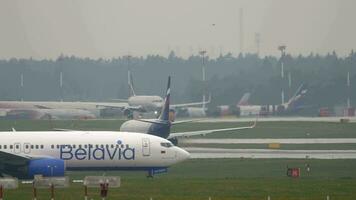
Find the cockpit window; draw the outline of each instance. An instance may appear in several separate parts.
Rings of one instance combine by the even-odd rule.
[[[168,143],[164,142],[160,144],[162,145],[160,146],[164,147],[169,148],[173,146],[173,145],[174,144],[170,143],[166,142]]]

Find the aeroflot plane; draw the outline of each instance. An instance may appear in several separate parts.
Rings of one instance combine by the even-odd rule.
[[[170,131],[172,125],[182,123],[193,121],[192,120],[176,122],[172,122],[169,120],[170,100],[170,87],[171,79],[172,78],[168,77],[168,82],[166,95],[163,108],[160,115],[158,119],[144,119],[130,120],[123,123],[120,128],[120,131],[128,132],[145,133],[158,136],[164,138],[168,139],[174,143],[174,144],[178,144],[178,137],[188,137],[196,135],[203,135],[220,132],[227,131],[233,131],[249,129],[256,127],[256,120],[251,126],[239,127],[216,129],[205,130],[184,132],[172,133]]]
[[[88,131],[45,132],[14,132],[0,132],[1,136],[0,147],[0,173],[3,175],[8,175],[24,179],[31,178],[35,175],[52,176],[63,176],[66,170],[140,170],[147,171],[150,176],[159,173],[166,172],[168,167],[189,158],[189,153],[182,149],[173,145],[170,141],[156,136],[138,133],[99,131],[92,132]]]

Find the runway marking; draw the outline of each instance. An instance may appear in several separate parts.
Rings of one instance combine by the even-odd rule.
[[[184,148],[191,153],[191,158],[285,158],[306,159],[356,159],[356,150],[281,150],[259,149],[230,149],[208,148],[195,148],[189,147],[191,148]]]
[[[289,144],[356,144],[356,138],[299,138],[287,139],[283,138],[263,139],[258,138],[256,139],[182,139],[181,138],[180,143],[191,144],[268,144],[272,143]]]

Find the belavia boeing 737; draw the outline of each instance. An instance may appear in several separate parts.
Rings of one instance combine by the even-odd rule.
[[[34,175],[53,176],[64,176],[66,170],[140,170],[147,171],[151,176],[157,173],[166,172],[169,166],[189,158],[189,153],[182,149],[173,145],[171,142],[163,138],[147,134],[103,131],[95,131],[33,132],[14,132],[1,132],[0,151],[0,173],[3,175],[8,175],[23,179],[33,178]]]

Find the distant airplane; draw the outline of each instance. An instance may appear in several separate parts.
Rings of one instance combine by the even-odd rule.
[[[215,110],[211,110],[210,113],[211,115],[216,116],[226,116],[236,114],[236,106],[234,105],[218,105]],[[251,93],[244,93],[244,94],[240,100],[237,104],[237,106],[245,106],[249,105],[249,100]]]
[[[238,103],[237,106],[242,106],[249,105],[249,101],[248,103],[251,93],[244,93],[244,94]]]
[[[117,107],[124,106],[123,103],[107,102],[71,102],[49,101],[0,101],[0,109],[2,113],[9,114],[2,117],[6,118],[33,119],[46,119],[49,117],[53,119],[76,119],[95,118],[99,118],[105,110],[111,110],[115,109],[120,111],[122,110]]]
[[[136,95],[134,89],[132,76],[129,70],[128,75],[128,80],[131,96],[127,99],[115,99],[122,102],[71,102],[49,101],[0,101],[0,110],[7,110],[10,115],[9,118],[21,118],[24,116],[35,116],[36,118],[31,119],[36,119],[40,116],[51,116],[52,119],[68,119],[93,118],[94,115],[96,119],[107,110],[110,111],[123,111],[126,116],[132,116],[132,111],[145,112],[154,112],[157,117],[163,105],[163,100],[160,96],[140,95]],[[171,105],[172,109],[185,108],[190,109],[191,106],[205,105],[210,103],[210,99],[207,101]]]
[[[166,95],[163,108],[160,115],[158,119],[144,119],[130,120],[123,123],[120,128],[120,131],[129,132],[134,132],[145,133],[158,136],[164,138],[168,139],[174,143],[174,144],[178,144],[178,137],[187,137],[197,135],[204,135],[216,132],[229,131],[241,130],[255,128],[256,122],[251,126],[243,127],[239,127],[219,129],[215,129],[195,131],[172,133],[170,131],[172,125],[189,122],[193,121],[192,120],[173,122],[171,122],[169,118],[170,102],[170,89],[171,79],[169,76]]]
[[[48,119],[53,119],[58,120],[56,119],[67,120],[71,120],[78,119],[76,120],[87,119],[93,119],[97,118],[97,115],[96,115],[92,112],[82,109],[61,109],[55,108],[51,109],[29,108],[24,108],[22,109],[0,109],[3,113],[4,113],[2,117],[6,119],[29,119],[33,120]]]
[[[2,176],[7,175],[13,176],[22,179],[32,179],[35,175],[52,176],[64,176],[67,169],[68,170],[134,170],[147,171],[150,177],[155,174],[166,172],[168,167],[174,164],[185,160],[189,158],[189,153],[182,149],[175,146],[169,141],[160,137],[146,134],[106,131],[79,131],[53,132],[35,132],[0,132],[1,136],[0,147],[0,172]]]
[[[289,99],[289,101],[283,104],[277,105],[251,105],[246,101],[248,103],[241,103],[241,100],[236,106],[237,110],[237,114],[238,112],[240,116],[255,116],[260,115],[281,114],[292,113],[306,107],[302,105],[302,101],[306,94],[308,90],[307,90],[305,85],[301,84],[294,95]],[[244,96],[245,97],[246,93]]]
[[[146,112],[155,112],[156,115],[158,115],[160,110],[162,110],[162,106],[164,105],[163,98],[159,96],[151,95],[136,95],[134,88],[133,80],[132,75],[130,71],[128,71],[128,82],[130,93],[130,97],[127,99],[114,99],[121,102],[125,102],[129,105],[125,106],[121,106],[120,108],[124,109],[124,111],[125,115],[130,116],[133,111]],[[204,108],[206,104],[210,103],[211,98],[210,97],[208,101],[196,102],[188,103],[176,104],[170,105],[173,110],[183,109],[196,110],[196,108],[191,106],[196,106],[205,105],[203,106]]]

